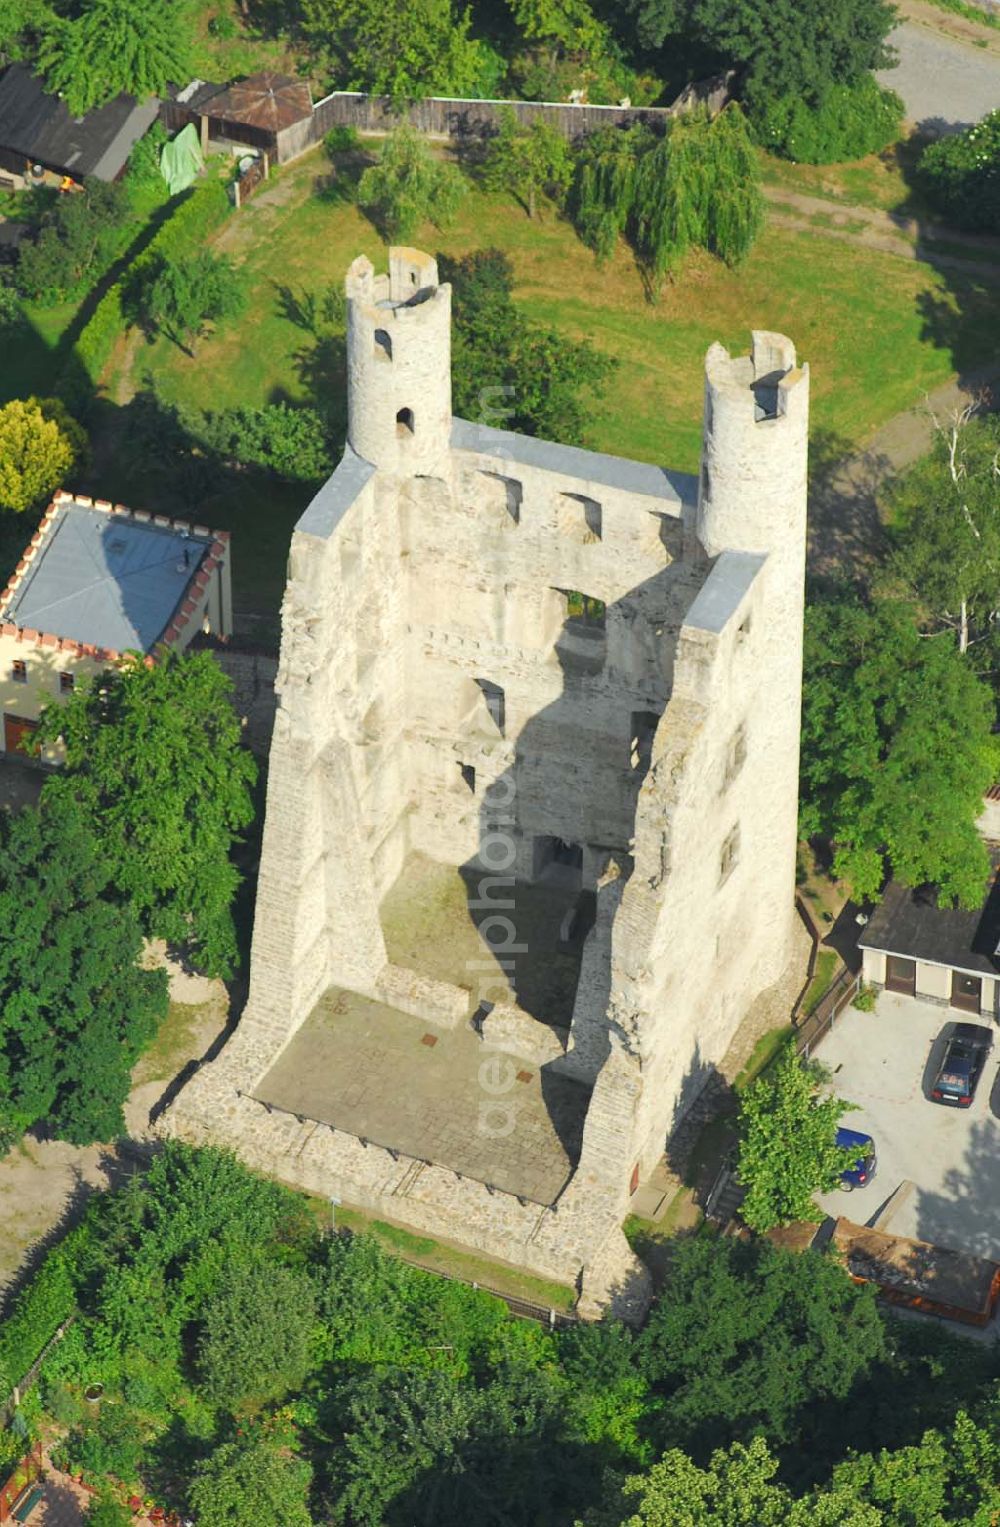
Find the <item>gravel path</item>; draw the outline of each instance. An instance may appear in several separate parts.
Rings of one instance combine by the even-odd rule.
[[[976,121],[989,112],[1000,107],[1000,58],[995,53],[955,40],[925,26],[908,21],[896,28],[889,39],[899,56],[898,67],[885,71],[878,76],[882,83],[898,92],[904,100],[907,117],[924,130],[957,130]]]

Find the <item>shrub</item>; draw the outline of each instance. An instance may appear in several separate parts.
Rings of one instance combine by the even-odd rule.
[[[73,1464],[90,1478],[99,1478],[111,1474],[124,1482],[135,1483],[144,1449],[143,1430],[138,1418],[127,1406],[120,1404],[102,1404],[95,1422],[75,1428],[66,1439],[66,1454]]]
[[[877,998],[877,990],[872,986],[862,982],[852,1002],[852,1006],[860,1011],[869,1013],[875,1010]]]
[[[881,88],[872,75],[865,75],[857,84],[832,86],[820,107],[813,109],[797,96],[787,95],[770,100],[750,118],[758,139],[769,152],[797,162],[817,164],[832,163],[858,159],[880,151],[898,138],[904,114],[903,102],[895,92]]]
[[[164,334],[189,353],[188,342],[202,334],[206,322],[236,316],[246,304],[246,293],[242,278],[225,256],[216,256],[205,248],[178,260],[158,253],[154,262],[143,269],[129,286],[134,312],[150,331]]]
[[[918,182],[935,210],[957,226],[971,230],[995,230],[1000,228],[1000,109],[989,114],[965,132],[944,137],[924,150],[917,167]]]
[[[0,1327],[0,1375],[7,1389],[18,1383],[39,1356],[60,1325],[73,1312],[76,1294],[65,1243],[49,1254],[36,1276],[18,1298],[13,1311]]]
[[[159,257],[183,253],[205,245],[210,235],[226,219],[231,209],[226,190],[220,180],[203,181],[176,204],[176,209],[143,252],[133,263],[129,272],[129,284]],[[126,327],[122,282],[117,282],[107,290],[76,342],[72,362],[59,383],[60,395],[72,405],[84,406],[87,400],[86,384],[77,378],[80,369],[91,382],[96,382],[108,360],[115,343]]]
[[[354,152],[360,149],[361,141],[358,132],[352,125],[337,125],[326,134],[323,141],[325,150],[332,159],[338,153]]]
[[[208,412],[194,428],[203,445],[228,461],[243,465],[260,467],[287,481],[316,482],[328,475],[334,464],[327,424],[315,409],[279,403],[256,408],[242,405],[216,413]]]

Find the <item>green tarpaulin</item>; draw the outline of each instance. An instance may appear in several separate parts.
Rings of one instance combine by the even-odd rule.
[[[188,123],[175,138],[164,145],[161,152],[160,169],[172,196],[190,187],[204,166],[204,162],[197,130],[193,123]]]

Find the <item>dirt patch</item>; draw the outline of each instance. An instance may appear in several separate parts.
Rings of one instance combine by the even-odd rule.
[[[979,23],[962,15],[944,10],[926,0],[897,0],[897,10],[901,19],[913,22],[956,40],[971,44],[978,48],[1000,54],[1000,31],[990,26],[987,22]]]
[[[73,1146],[61,1141],[39,1141],[29,1136],[0,1160],[0,1297],[32,1253],[40,1254],[45,1244],[75,1220],[94,1190],[104,1190],[129,1169],[114,1145]],[[167,959],[162,946],[149,950],[151,964],[165,963],[170,973],[171,1008],[155,1042],[138,1063],[133,1074],[133,1088],[124,1108],[129,1137],[139,1141],[148,1135],[150,1110],[160,1098],[166,1086],[189,1062],[202,1056],[225,1026],[229,1003],[223,983],[199,977]]]

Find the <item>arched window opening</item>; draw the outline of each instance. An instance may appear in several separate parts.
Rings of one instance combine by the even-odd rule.
[[[391,360],[393,356],[392,341],[390,334],[385,329],[375,329],[374,334],[374,345],[376,357]]]
[[[411,408],[403,408],[398,411],[396,415],[397,435],[403,437],[414,435],[414,414]]]

